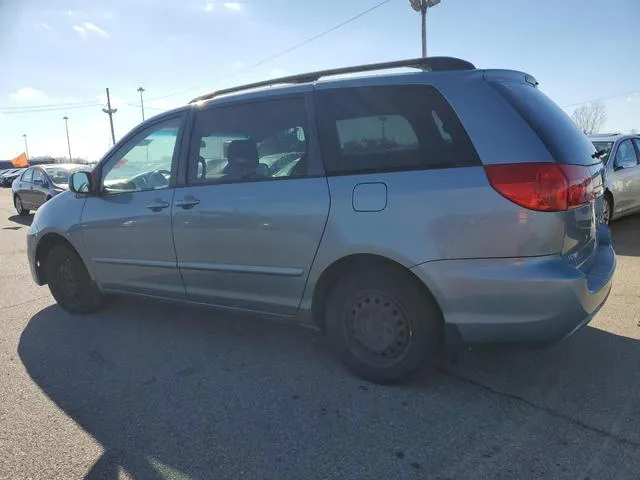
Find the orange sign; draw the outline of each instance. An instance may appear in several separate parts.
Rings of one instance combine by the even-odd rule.
[[[17,168],[24,167],[28,167],[29,163],[27,157],[25,153],[23,153],[11,160],[12,165]]]

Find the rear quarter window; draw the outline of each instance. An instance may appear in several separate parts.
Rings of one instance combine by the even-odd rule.
[[[592,156],[596,151],[594,146],[584,133],[580,130],[566,113],[548,97],[534,86],[522,83],[510,82],[491,84],[518,112],[545,145],[558,163],[585,165],[592,165],[600,161]]]
[[[320,91],[316,93],[316,101],[323,154],[328,174],[349,174],[419,169],[446,168],[481,165],[480,160],[469,138],[452,108],[434,87],[421,85],[417,86],[391,86],[355,87]]]

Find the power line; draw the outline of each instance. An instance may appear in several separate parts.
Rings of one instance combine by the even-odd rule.
[[[594,102],[608,100],[622,97],[636,94],[640,92],[639,90],[635,90],[629,92],[617,94],[609,96],[601,97],[593,99],[575,103],[564,105],[560,108],[568,108]]]
[[[93,103],[91,104],[78,105],[70,106],[53,106],[53,104],[51,108],[34,108],[26,107],[21,110],[8,110],[10,111],[0,110],[3,115],[11,115],[32,113],[51,112],[63,110],[70,110],[86,108],[92,108],[98,106],[102,106],[102,103]]]
[[[84,101],[64,103],[48,104],[34,105],[20,106],[0,107],[0,111],[8,111],[28,109],[36,109],[54,107],[69,107],[93,104],[96,102],[92,100],[90,101]]]
[[[206,84],[199,85],[182,91],[169,94],[163,96],[155,97],[149,100],[155,100],[167,98],[174,96],[179,95],[208,86],[214,83],[229,79],[247,71],[255,68],[271,61],[285,55],[337,30],[354,21],[366,15],[392,1],[393,0],[384,0],[369,8],[328,29],[295,45],[257,62],[226,76],[221,77]]]
[[[332,27],[301,42],[277,53],[225,76],[219,78],[210,82],[177,92],[149,99],[148,101],[163,99],[190,92],[210,85],[217,82],[232,78],[242,73],[260,66],[285,55],[329,34],[353,22],[379,8],[394,0],[383,0],[363,11],[337,24]],[[62,110],[85,108],[91,108],[104,105],[100,103],[86,101],[84,102],[77,102],[54,104],[48,104],[24,106],[0,107],[0,113],[7,114],[38,113]],[[157,110],[166,110],[161,108],[146,106],[144,107]],[[127,102],[127,105],[138,107],[142,106]]]
[[[217,82],[232,78],[244,72],[255,68],[276,59],[302,47],[335,31],[385,5],[394,0],[384,0],[326,30],[295,45],[257,62],[234,72],[226,76],[220,77],[210,82],[177,92],[157,97],[151,98],[148,101],[163,99],[190,92],[210,85]],[[41,105],[5,107],[0,108],[0,112],[4,114],[36,113],[52,111],[103,106],[103,103],[77,102],[72,103],[58,104],[49,104]],[[141,105],[126,102],[127,105],[140,108]],[[146,106],[144,107],[157,110],[166,110],[161,108]]]

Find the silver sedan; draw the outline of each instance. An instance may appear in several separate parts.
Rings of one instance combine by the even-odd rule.
[[[31,210],[35,210],[50,199],[68,188],[68,181],[70,174],[84,167],[83,166],[71,164],[67,165],[63,164],[57,164],[55,165],[46,165],[34,166],[27,169],[20,176],[14,180],[12,185],[14,205],[19,215],[28,215]]]
[[[605,165],[605,202],[603,210],[603,222],[608,223],[612,220],[640,211],[640,135],[610,134],[590,135],[590,139],[598,151]]]

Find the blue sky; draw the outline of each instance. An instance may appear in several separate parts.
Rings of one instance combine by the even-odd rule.
[[[97,160],[109,146],[108,116],[101,112],[105,87],[109,87],[117,112],[114,118],[117,139],[140,121],[138,86],[144,86],[147,116],[181,104],[202,93],[221,87],[308,70],[420,56],[420,22],[407,0],[394,0],[321,38],[255,68],[246,68],[301,42],[377,4],[382,0],[326,0],[319,2],[280,0],[0,0],[0,159],[12,157],[24,151],[22,134],[28,134],[30,155],[67,155],[63,116],[69,116],[72,154]],[[640,0],[474,0],[445,0],[429,12],[428,39],[429,55],[449,55],[468,59],[480,68],[509,68],[527,71],[540,80],[540,88],[570,113],[573,105],[604,97],[608,115],[607,130],[640,130]],[[76,104],[47,111],[23,113],[26,106]]]

